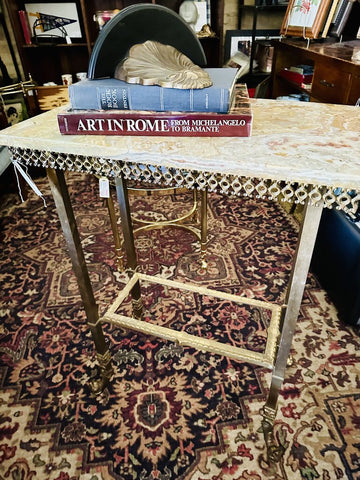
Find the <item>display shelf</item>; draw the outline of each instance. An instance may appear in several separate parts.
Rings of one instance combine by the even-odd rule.
[[[136,3],[154,3],[168,7],[178,12],[179,7],[182,2],[178,0],[161,1],[141,0],[143,1],[99,0],[76,0],[77,10],[82,37],[72,39],[72,44],[63,43],[51,44],[38,44],[26,45],[18,11],[25,9],[25,2],[14,0],[4,0],[4,6],[7,10],[11,28],[14,33],[15,40],[25,76],[30,75],[40,85],[46,82],[54,82],[61,85],[61,74],[68,73],[73,75],[74,81],[76,73],[87,69],[93,46],[99,34],[99,27],[94,18],[96,11],[107,10],[121,9]],[[220,66],[222,60],[224,1],[211,0],[211,28],[215,33],[215,37],[205,37],[200,39],[207,57],[208,65],[212,67]],[[63,0],[59,0],[55,3],[69,3]]]

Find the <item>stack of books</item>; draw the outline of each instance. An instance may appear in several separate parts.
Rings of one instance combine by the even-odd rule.
[[[213,86],[202,89],[185,89],[165,88],[153,85],[130,84],[113,78],[85,80],[69,86],[70,108],[57,113],[60,132],[65,135],[124,135],[137,136],[251,136],[252,114],[246,85],[236,83],[236,69],[228,68],[217,69],[207,69],[213,81]]]

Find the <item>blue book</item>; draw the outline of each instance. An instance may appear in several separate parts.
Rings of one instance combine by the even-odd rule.
[[[232,99],[237,69],[231,68],[208,68],[207,70],[213,82],[212,86],[201,89],[185,89],[165,88],[154,85],[131,84],[114,78],[92,79],[84,80],[68,86],[71,109],[94,110],[109,110],[113,109],[122,110],[167,111],[210,112],[227,113]]]

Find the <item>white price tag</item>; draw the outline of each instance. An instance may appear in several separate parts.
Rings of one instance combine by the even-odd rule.
[[[109,198],[110,196],[110,187],[108,178],[104,177],[101,177],[99,180],[99,187],[100,197],[103,198]]]

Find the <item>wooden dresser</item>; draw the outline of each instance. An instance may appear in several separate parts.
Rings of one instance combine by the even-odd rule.
[[[341,43],[329,42],[320,43],[312,42],[307,48],[307,40],[300,40],[283,39],[274,43],[275,48],[274,52],[272,72],[272,98],[292,93],[305,92],[309,94],[311,101],[330,103],[354,105],[360,98],[360,60],[355,62],[353,55],[360,52],[360,40]],[[278,75],[282,69],[301,64],[314,65],[314,72],[312,84],[307,89]]]

